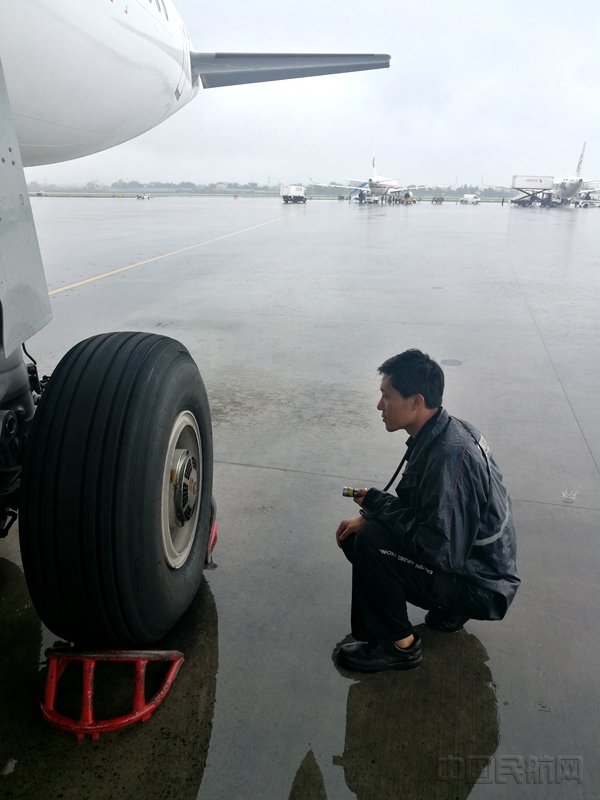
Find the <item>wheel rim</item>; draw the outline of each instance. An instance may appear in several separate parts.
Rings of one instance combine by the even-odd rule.
[[[199,429],[194,415],[188,411],[183,411],[176,417],[171,432],[168,445],[163,476],[162,511],[162,530],[163,548],[166,560],[171,568],[178,569],[184,565],[189,555],[195,538],[200,507],[200,500],[202,481],[202,453]]]

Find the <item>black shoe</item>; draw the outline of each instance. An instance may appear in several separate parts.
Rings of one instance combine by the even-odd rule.
[[[425,617],[425,624],[429,627],[436,630],[446,632],[456,632],[462,629],[464,625],[470,618],[468,617],[450,613],[438,608],[430,610]]]
[[[337,651],[337,659],[339,664],[346,669],[361,672],[377,672],[391,669],[398,670],[408,670],[418,668],[422,663],[421,642],[420,637],[415,631],[413,644],[407,648],[399,648],[392,642],[378,642],[374,643],[362,642],[357,642],[344,645]]]

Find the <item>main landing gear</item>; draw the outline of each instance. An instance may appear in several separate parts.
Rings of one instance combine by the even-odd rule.
[[[25,450],[20,497],[20,544],[27,583],[36,611],[50,630],[65,640],[97,647],[142,647],[160,639],[182,615],[198,591],[208,550],[214,513],[212,499],[212,439],[209,406],[199,370],[185,347],[174,339],[145,333],[110,333],[92,337],[76,345],[61,360],[40,397]]]

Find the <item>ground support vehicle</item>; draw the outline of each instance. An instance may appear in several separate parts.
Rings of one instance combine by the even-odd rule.
[[[306,203],[306,190],[304,186],[300,185],[281,185],[280,190],[280,194],[284,203]]]

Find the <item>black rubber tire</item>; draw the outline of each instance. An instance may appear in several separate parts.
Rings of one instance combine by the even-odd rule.
[[[20,540],[24,570],[32,601],[41,619],[53,633],[68,641],[97,646],[138,647],[160,639],[178,620],[194,598],[201,581],[210,530],[213,464],[210,413],[204,385],[197,367],[186,348],[173,339],[152,334],[123,332],[98,335],[77,344],[61,359],[42,396],[27,443],[21,483]],[[170,567],[165,558],[162,536],[162,488],[168,442],[175,418],[183,410],[191,411],[197,421],[202,449],[202,479],[198,525],[188,558],[178,570]]]

